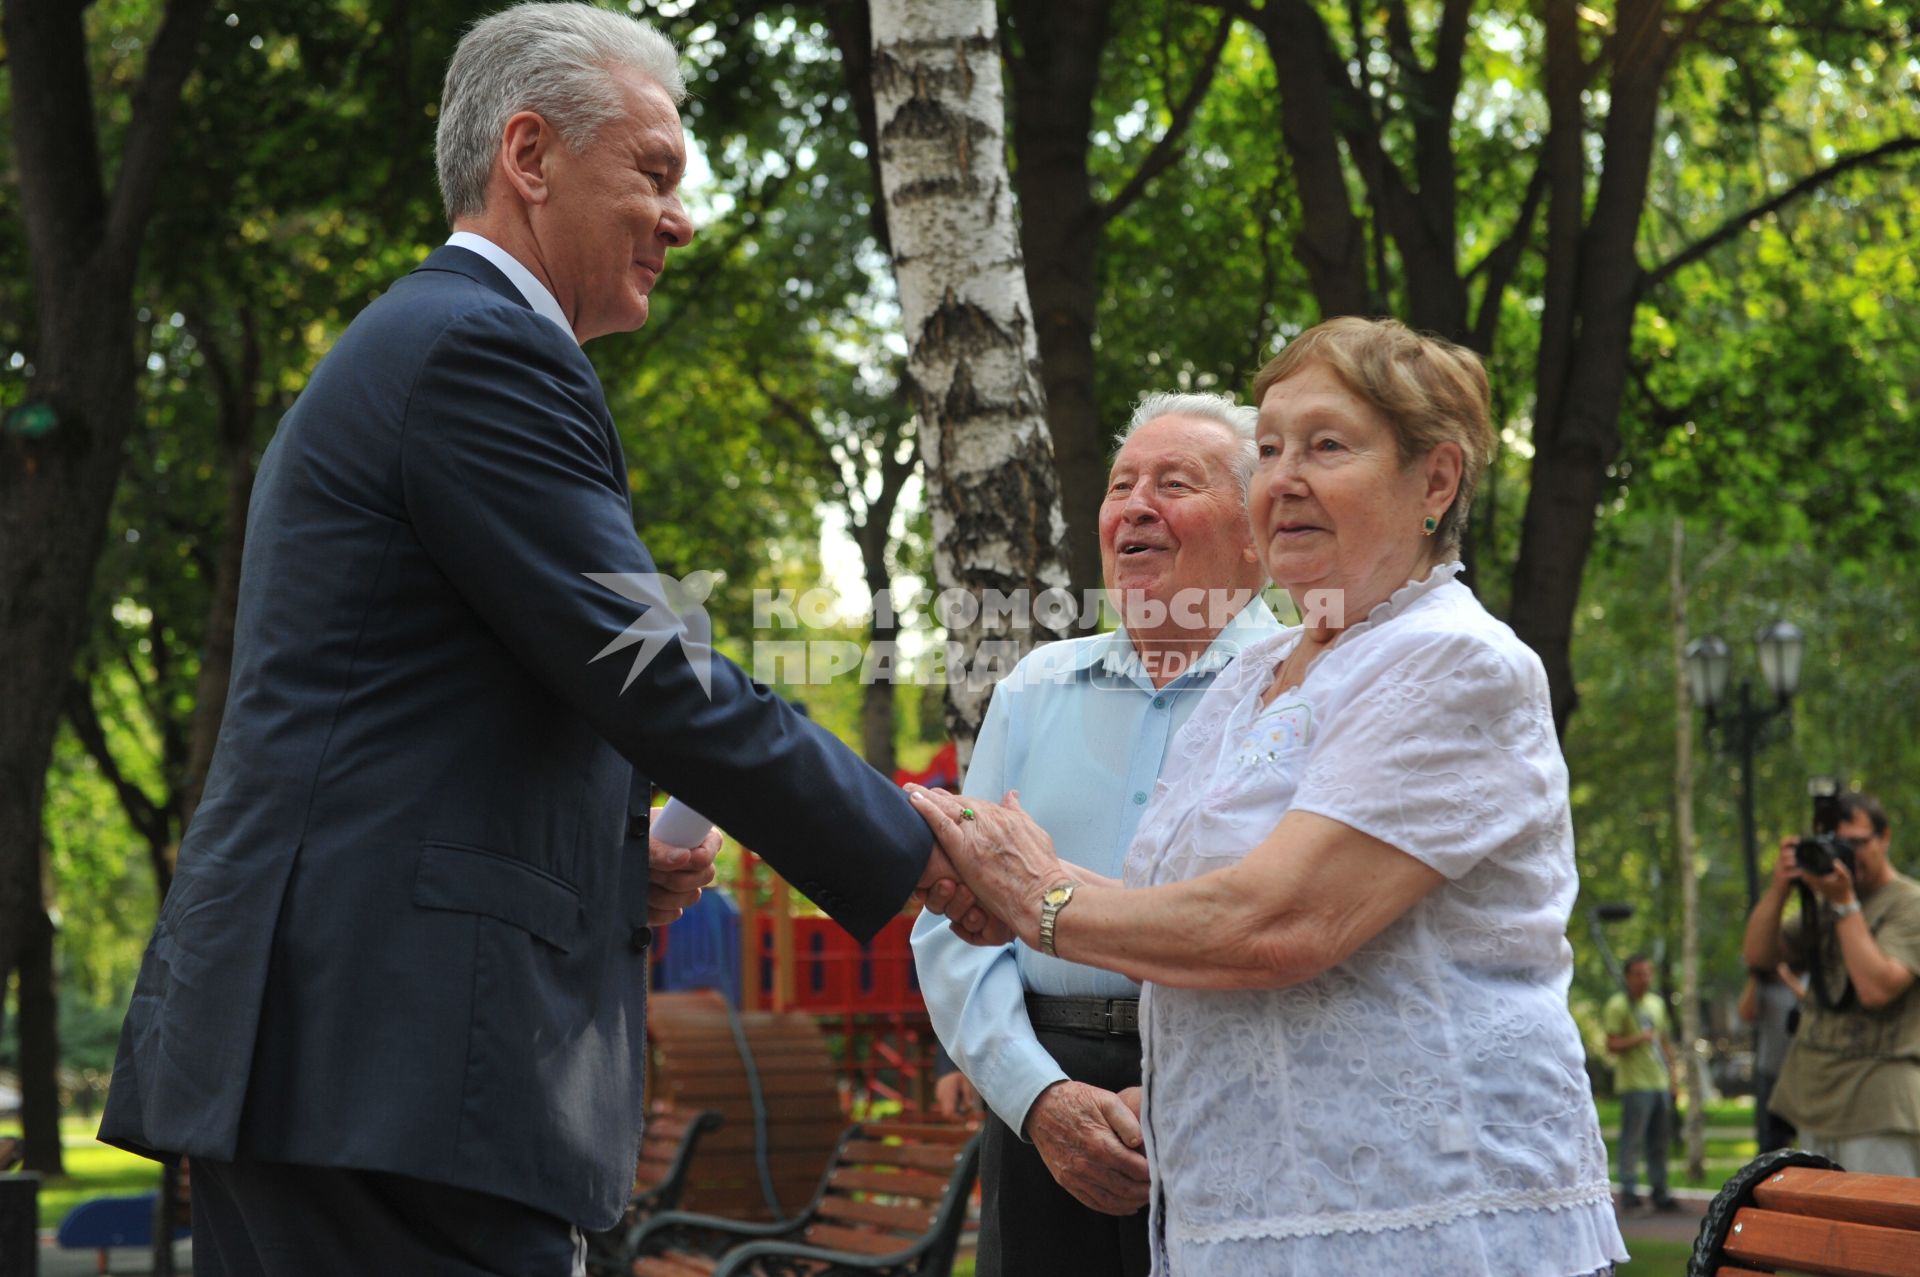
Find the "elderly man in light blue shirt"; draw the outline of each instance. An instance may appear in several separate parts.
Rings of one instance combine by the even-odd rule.
[[[1063,859],[1111,877],[1120,876],[1122,859],[1174,737],[1215,675],[1245,646],[1278,627],[1258,592],[1264,582],[1246,516],[1247,486],[1253,470],[1255,411],[1216,394],[1150,394],[1142,398],[1121,440],[1098,517],[1104,581],[1124,624],[1116,632],[1054,643],[1032,652],[997,687],[970,762],[963,793],[998,800],[1009,788],[1053,839]],[[920,979],[936,1033],[992,1111],[982,1154],[983,1203],[977,1269],[981,1277],[1148,1272],[1146,1161],[1116,1133],[1133,1125],[1118,1092],[1139,1082],[1138,986],[1122,976],[1050,957],[1018,943],[983,949],[960,940],[941,917],[923,913],[912,937]]]

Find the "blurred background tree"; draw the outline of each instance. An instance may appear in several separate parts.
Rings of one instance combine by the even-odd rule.
[[[1697,754],[1697,862],[1679,864],[1673,828],[1673,674],[1666,585],[1673,520],[1685,523],[1689,616],[1737,641],[1779,615],[1807,631],[1808,665],[1789,740],[1760,754],[1755,777],[1762,842],[1806,824],[1804,776],[1829,771],[1881,792],[1899,821],[1916,810],[1907,704],[1919,594],[1911,578],[1920,474],[1919,69],[1912,59],[1914,6],[1882,0],[1627,0],[1608,8],[1501,0],[1008,0],[1000,6],[1013,177],[1078,588],[1112,433],[1142,389],[1243,389],[1284,340],[1331,312],[1391,313],[1466,342],[1488,358],[1502,446],[1470,537],[1474,587],[1540,649],[1554,679],[1574,791],[1585,899],[1635,902],[1613,943],[1678,954],[1680,876],[1700,875],[1702,1002],[1723,1009],[1738,988],[1743,885],[1735,777],[1721,755]],[[492,7],[467,0],[310,0],[205,6],[126,288],[97,298],[131,334],[109,363],[130,385],[121,434],[99,433],[111,503],[29,497],[51,446],[42,403],[57,336],[45,328],[46,250],[27,233],[50,122],[71,102],[93,112],[101,190],[146,146],[138,101],[171,6],[159,0],[7,0],[0,202],[0,662],[7,667],[0,786],[27,818],[0,830],[0,969],[15,972],[36,925],[57,921],[52,961],[10,978],[17,998],[59,1008],[57,1054],[69,1099],[101,1085],[119,1014],[217,727],[247,486],[274,423],[347,320],[445,235],[431,169],[432,122],[445,60],[462,25]],[[681,44],[689,67],[697,240],[672,260],[647,329],[591,347],[629,451],[636,523],[666,572],[719,572],[712,608],[725,647],[751,662],[754,589],[821,585],[823,553],[850,592],[933,584],[883,217],[875,205],[865,3],[635,3]],[[843,680],[788,689],[881,767],[931,750],[926,696]],[[24,65],[24,14],[74,12],[85,93],[53,99]],[[925,617],[891,637],[855,605],[826,636],[922,645],[939,637]],[[1609,978],[1578,924],[1576,1006],[1603,1000]],[[35,565],[65,573],[65,594],[23,591]],[[0,1064],[20,1067],[15,1035],[0,1033]]]

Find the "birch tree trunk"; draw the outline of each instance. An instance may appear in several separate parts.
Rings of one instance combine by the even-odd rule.
[[[966,763],[995,679],[1036,642],[1059,635],[1037,624],[1033,607],[980,608],[990,595],[1026,591],[1028,600],[1067,586],[1064,526],[1038,371],[1039,355],[1013,211],[1005,149],[1003,93],[993,0],[872,0],[873,88],[878,126],[880,167],[933,527],[936,583],[957,604],[938,617],[949,629],[947,724]]]
[[[1682,519],[1673,520],[1670,578],[1675,718],[1675,837],[1682,910],[1681,1047],[1686,1065],[1689,1096],[1685,1136],[1689,1175],[1697,1178],[1704,1176],[1706,1069],[1695,1045],[1700,1039],[1698,883],[1693,805],[1693,724],[1685,655],[1688,628],[1684,566],[1685,532]]]

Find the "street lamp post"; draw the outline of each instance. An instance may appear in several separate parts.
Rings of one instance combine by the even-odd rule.
[[[1685,651],[1689,686],[1693,699],[1704,708],[1708,732],[1725,752],[1737,754],[1740,760],[1742,829],[1749,911],[1760,897],[1753,787],[1755,749],[1768,741],[1773,724],[1790,716],[1792,698],[1797,694],[1805,642],[1803,633],[1792,623],[1779,619],[1755,635],[1761,674],[1772,702],[1756,702],[1752,679],[1743,676],[1729,701],[1731,654],[1725,640],[1709,635],[1690,642]]]

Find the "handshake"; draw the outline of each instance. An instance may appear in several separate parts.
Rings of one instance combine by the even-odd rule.
[[[1016,790],[998,804],[908,785],[909,800],[934,832],[936,844],[914,893],[930,912],[947,917],[954,932],[971,943],[996,946],[1017,938],[1038,948],[1043,895],[1062,880],[1091,881],[1095,876],[1067,865],[1057,857],[1050,837],[1021,809]],[[649,924],[660,927],[677,919],[714,879],[713,861],[721,843],[719,831],[709,828],[696,846],[688,847],[650,838]]]
[[[936,845],[915,893],[929,911],[946,917],[954,931],[969,942],[984,945],[1004,944],[1016,937],[1037,948],[1044,893],[1067,878],[1086,879],[1088,875],[1068,868],[1056,855],[1051,839],[1020,806],[1017,791],[1009,791],[1001,805],[909,784],[909,799],[934,833]]]

